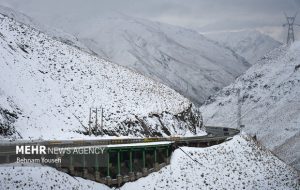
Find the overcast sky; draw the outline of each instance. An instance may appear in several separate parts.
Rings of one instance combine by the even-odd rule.
[[[13,8],[35,18],[39,21],[54,26],[58,26],[58,19],[63,19],[67,20],[71,23],[78,23],[115,12],[120,12],[129,15],[186,27],[196,29],[202,32],[220,31],[227,30],[254,29],[258,29],[273,36],[279,40],[284,37],[282,25],[285,20],[283,16],[283,11],[293,15],[300,7],[300,0],[0,0],[0,4],[6,6]],[[300,21],[300,13],[297,21]],[[295,30],[299,31],[300,27]]]

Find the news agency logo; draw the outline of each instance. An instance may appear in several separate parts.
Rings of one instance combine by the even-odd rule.
[[[93,156],[94,155],[104,155],[106,147],[105,146],[85,147],[48,147],[44,145],[16,145],[16,152],[15,152],[17,156],[16,161],[18,163],[23,163],[21,164],[27,163],[48,164],[61,164],[63,159],[67,159],[63,156],[69,155],[74,156],[79,155],[77,156],[89,155]],[[53,159],[53,155],[55,156]]]
[[[26,154],[24,155],[33,154],[47,154],[46,151],[46,146],[38,146],[40,145],[33,146],[28,145],[24,146],[26,145],[22,145],[20,146],[16,145],[16,154]]]
[[[106,147],[102,146],[92,147],[47,147],[43,145],[16,145],[16,154],[31,155],[37,155],[56,154],[60,155],[69,154],[104,154]]]

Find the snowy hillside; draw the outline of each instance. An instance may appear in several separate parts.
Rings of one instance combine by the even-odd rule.
[[[258,147],[255,143],[246,137],[241,136],[237,136],[232,140],[222,144],[207,148],[181,148],[186,152],[194,159],[200,163],[194,162],[188,157],[181,150],[177,149],[172,156],[170,165],[135,182],[128,183],[120,188],[124,190],[142,189],[157,190],[164,190],[168,189],[172,190],[183,189],[195,190],[202,189],[246,189],[248,190],[257,189],[294,190],[299,188],[299,183],[297,186],[297,172],[267,151]],[[90,189],[110,189],[103,185],[79,178],[75,178],[48,167],[20,167],[11,165],[8,167],[0,167],[0,177],[1,181],[0,188],[4,189],[8,188],[13,189],[36,189],[42,187],[45,189],[77,189],[81,190]]]
[[[77,132],[85,131],[83,125],[88,126],[89,107],[104,107],[104,132],[109,135],[122,135],[137,136],[183,134],[195,132],[198,126],[200,117],[194,110],[191,103],[173,90],[141,75],[124,68],[98,58],[66,44],[56,41],[42,33],[5,16],[0,16],[0,61],[1,65],[0,74],[0,107],[1,134],[11,135],[13,130],[8,130],[5,126],[15,126],[15,136],[25,138],[41,138],[45,139],[52,138],[60,139],[69,138],[81,138],[85,136]]]
[[[183,28],[141,19],[134,18],[120,14],[112,14],[114,16],[92,19],[88,22],[82,23],[81,28],[89,28],[89,30],[82,30],[78,31],[78,39],[89,48],[100,56],[124,66],[128,67],[165,84],[174,89],[194,102],[200,104],[210,95],[230,83],[250,66],[244,59],[231,50],[220,45],[206,38],[195,31]]]
[[[291,48],[281,47],[272,51],[256,64],[249,69],[246,73],[237,79],[234,83],[220,91],[217,95],[210,98],[205,105],[201,107],[205,124],[218,125],[236,127],[237,109],[237,89],[241,90],[242,111],[241,113],[243,117],[242,122],[245,126],[245,131],[250,134],[256,135],[259,141],[264,145],[275,152],[278,156],[300,170],[300,143],[299,139],[300,127],[300,62],[300,42],[296,42]]]
[[[254,64],[267,53],[281,45],[281,43],[272,38],[271,37],[261,33],[261,32],[254,30],[243,30],[245,31],[231,32],[221,32],[209,33],[203,34],[208,37],[210,37],[209,38],[217,41],[232,49],[237,53],[245,58],[249,63]]]
[[[0,185],[0,189],[12,189],[16,190],[20,189],[27,190],[37,189],[58,190],[75,190],[73,189],[80,190],[109,190],[110,188],[102,184],[87,180],[77,177],[73,177],[65,173],[60,172],[53,168],[39,165],[18,166],[16,165],[11,164],[7,165],[2,165],[0,168],[0,179],[2,183]]]
[[[299,188],[299,183],[297,186],[297,180],[298,176],[296,171],[281,161],[269,152],[258,147],[255,143],[248,139],[241,136],[237,136],[232,140],[223,144],[207,148],[191,148],[187,147],[182,149],[200,163],[197,163],[188,158],[181,150],[177,149],[174,153],[171,160],[171,165],[164,168],[158,173],[154,173],[145,178],[140,179],[136,182],[125,184],[122,189],[148,189],[150,190],[155,189],[159,190],[172,189],[187,189],[191,190],[204,189],[213,189],[217,190],[222,189],[259,189],[294,190]]]

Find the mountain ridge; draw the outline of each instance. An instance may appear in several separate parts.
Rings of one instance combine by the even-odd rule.
[[[174,134],[182,135],[195,133],[199,127],[200,118],[191,102],[168,87],[123,67],[98,58],[67,44],[57,41],[37,30],[29,27],[3,15],[1,19],[0,34],[1,54],[0,58],[2,63],[1,76],[1,107],[3,111],[0,118],[1,124],[13,124],[24,139],[37,138],[67,138],[90,138],[79,133],[84,133],[81,123],[88,123],[88,111],[90,107],[100,106],[104,107],[104,131],[107,135],[120,136],[142,136],[155,135],[164,136]],[[17,119],[11,123],[7,116],[17,114]],[[147,132],[142,126],[141,120],[149,127]],[[162,126],[166,121],[170,126]],[[158,117],[149,117],[156,113]],[[176,117],[177,113],[184,117]]]
[[[247,61],[253,65],[254,64],[266,54],[272,50],[282,45],[282,44],[271,37],[260,32],[256,30],[240,30],[242,31],[226,32],[218,32],[204,33],[203,35],[207,36],[209,38],[219,42],[235,51],[238,54],[244,57]]]

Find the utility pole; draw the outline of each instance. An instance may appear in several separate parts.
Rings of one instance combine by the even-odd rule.
[[[96,135],[99,131],[100,129],[100,134],[103,135],[103,107],[90,107],[89,112],[89,125],[88,134],[91,135],[93,130],[93,134]],[[100,113],[100,127],[98,126],[99,118],[98,118],[99,116],[98,111],[102,111]]]
[[[103,136],[103,107],[101,107],[101,123],[100,128],[101,136]]]
[[[98,108],[96,108],[96,117],[95,121],[96,119],[95,124],[95,131],[97,131],[98,127]]]
[[[284,12],[285,18],[286,16],[287,23],[283,24],[283,27],[286,27],[287,25],[288,29],[287,40],[287,44],[288,46],[292,44],[295,40],[294,33],[294,25],[299,26],[300,26],[299,24],[296,24],[294,23],[297,15],[297,13],[293,16],[287,16],[286,12],[285,14]]]
[[[92,123],[91,118],[91,114],[92,108],[90,108],[89,111],[89,124],[88,122],[89,129],[88,134],[89,132],[89,136],[91,136],[91,121]]]
[[[238,129],[241,128],[242,124],[241,117],[241,102],[242,104],[241,100],[240,89],[237,89],[237,99],[238,97],[237,104],[238,104],[237,107],[238,105],[237,112],[237,125]]]

